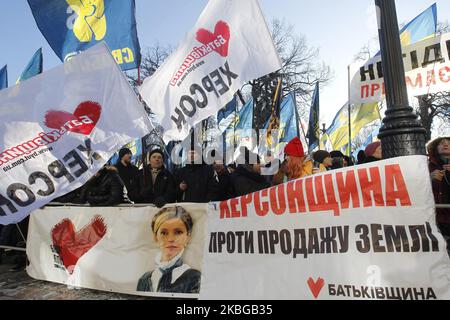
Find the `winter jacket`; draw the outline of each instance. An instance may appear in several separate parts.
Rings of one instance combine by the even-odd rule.
[[[432,180],[432,188],[436,204],[450,204],[450,171],[446,171],[443,181]],[[437,222],[444,224],[450,224],[450,208],[440,208],[436,210],[437,214]],[[432,155],[429,158],[428,166],[430,174],[436,170],[443,170],[443,164],[436,156]]]
[[[313,174],[313,165],[314,165],[312,160],[306,160],[303,164],[303,169],[300,177],[299,178],[305,177]],[[289,180],[285,173],[281,170],[279,170],[275,176],[274,174],[272,185],[277,185],[288,182]],[[326,167],[322,164],[320,163],[319,167],[319,171],[321,172],[325,172],[327,171]],[[290,179],[293,180],[295,179]]]
[[[139,184],[139,169],[135,166],[131,164],[129,166],[125,166],[119,161],[115,167],[117,168],[119,176],[120,176],[127,190],[128,196],[132,201],[137,201],[137,198],[140,191]]]
[[[171,173],[163,167],[160,171],[156,177],[155,182],[153,182],[152,170],[151,166],[146,166],[144,169],[139,171],[139,182],[140,190],[137,201],[143,203],[152,203],[159,207],[161,207],[167,203],[174,203],[177,197],[175,180]]]
[[[175,175],[178,201],[185,202],[206,203],[212,201],[218,201],[220,197],[219,184],[217,176],[212,166],[204,164],[189,164],[178,170]],[[187,190],[183,192],[178,186],[184,181],[188,185]]]
[[[66,194],[54,199],[52,202],[63,203],[84,204],[86,203],[86,186],[82,186],[82,187],[76,189]]]
[[[232,183],[231,175],[226,168],[223,172],[217,173],[217,175],[219,186],[219,196],[218,200],[223,201],[223,200],[227,200],[234,197],[234,195]]]
[[[94,178],[87,183],[86,188],[86,198],[90,205],[95,206],[113,206],[122,203],[124,198],[124,185],[115,167],[105,167],[100,172],[100,176]]]
[[[313,173],[314,164],[312,160],[306,160],[303,164],[303,169],[301,177],[306,177],[304,176],[312,175]],[[319,171],[320,173],[325,172],[327,171],[326,167],[321,163],[319,165]]]
[[[251,171],[251,166],[245,165],[239,165],[236,170],[232,175],[232,182],[235,195],[237,197],[249,194],[270,187],[270,183],[266,181],[266,179],[258,173]]]
[[[364,158],[363,163],[363,164],[370,163],[380,161],[383,159],[379,159],[372,156],[371,156]]]

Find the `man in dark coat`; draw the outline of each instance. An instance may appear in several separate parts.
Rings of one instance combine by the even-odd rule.
[[[184,167],[178,170],[175,175],[175,179],[177,184],[177,199],[181,202],[185,202],[206,203],[212,201],[218,201],[220,197],[220,194],[218,178],[212,166],[203,163],[200,153],[195,150],[188,150],[188,164]]]
[[[219,185],[219,199],[220,201],[227,200],[234,197],[233,189],[232,185],[231,174],[221,161],[216,161],[213,165],[214,170],[217,176]]]
[[[236,169],[232,176],[232,183],[234,192],[236,197],[246,195],[270,187],[270,183],[261,174],[261,166],[259,163],[259,157],[251,152],[246,148],[242,148],[240,156],[240,162],[244,159],[244,164],[239,164]]]
[[[68,204],[66,203],[79,204],[85,204],[86,202],[86,189],[84,184],[83,186],[76,189],[53,200],[52,202],[61,203]]]
[[[164,155],[161,149],[153,149],[149,155],[149,160],[150,164],[146,166],[139,172],[140,180],[139,184],[140,186],[140,191],[138,199],[140,203],[154,203],[157,207],[161,207],[168,203],[174,203],[176,200],[176,187],[175,180],[172,175],[164,166]]]
[[[136,201],[139,193],[140,192],[139,187],[139,172],[138,168],[131,163],[132,153],[130,149],[126,148],[122,148],[119,152],[119,159],[116,166],[118,173],[122,180],[126,188],[129,197],[132,201]]]
[[[112,166],[105,166],[85,185],[86,198],[89,204],[93,206],[112,206],[117,205],[123,202],[125,198],[124,189],[124,185],[120,177],[116,168]]]

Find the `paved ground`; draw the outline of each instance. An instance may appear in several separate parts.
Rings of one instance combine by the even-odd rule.
[[[98,291],[86,289],[71,289],[64,285],[31,279],[25,271],[15,272],[8,271],[13,265],[13,257],[9,256],[3,256],[3,262],[0,266],[0,300],[87,300],[146,300],[151,298]]]

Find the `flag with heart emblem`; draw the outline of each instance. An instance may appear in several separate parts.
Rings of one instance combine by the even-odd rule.
[[[102,41],[107,43],[116,61],[123,70],[136,69],[140,64],[141,58],[140,47],[137,35],[135,16],[135,0],[28,0],[29,4],[38,27],[58,57],[64,61]]]
[[[165,130],[164,137],[165,142],[173,140],[182,140],[189,134],[189,130],[200,121],[214,114],[232,100],[234,95],[246,82],[270,73],[281,68],[280,60],[257,0],[232,1],[226,0],[209,1],[194,27],[188,34],[177,49],[155,73],[152,77],[146,79],[140,89],[141,96],[152,110]]]
[[[109,52],[109,48],[104,44],[99,44],[84,52],[60,66],[32,78],[18,86],[2,90],[0,96],[0,224],[7,224],[20,221],[32,210],[41,207],[55,198],[84,185],[92,175],[96,173],[121,146],[148,133],[151,126],[143,107]]]

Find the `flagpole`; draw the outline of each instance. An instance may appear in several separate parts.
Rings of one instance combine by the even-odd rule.
[[[276,117],[278,116],[279,118],[279,113],[277,116],[277,112],[276,108],[277,104],[279,105],[280,94],[282,82],[282,80],[281,75],[278,79],[277,85],[272,103],[272,108],[271,115],[268,128],[266,135],[266,140],[270,143],[270,147],[272,147],[273,142],[270,138],[270,141],[269,140],[269,138],[271,134],[273,129],[279,130],[280,126],[280,119]],[[259,137],[259,132],[258,135]],[[259,140],[258,143],[259,145]]]
[[[348,65],[348,132],[349,136],[348,151],[348,155],[350,158],[351,154],[352,142],[351,133],[352,135],[351,126],[351,100],[350,75],[350,65]]]
[[[297,137],[298,136],[300,138],[299,120],[299,118],[296,102],[296,92],[294,91],[293,99],[294,101],[294,108],[296,120]]]
[[[237,107],[238,104],[236,102],[236,105],[234,109],[235,117],[234,115],[233,132],[233,161],[234,159],[234,154],[237,146],[236,141],[236,130],[237,120],[236,120],[238,116]],[[245,101],[242,97],[241,104],[242,102],[242,107],[245,105]],[[225,134],[225,148],[226,146],[226,132]],[[253,118],[252,121],[253,123]]]
[[[305,132],[303,124],[300,119],[300,123],[303,135],[304,138],[306,143],[308,143]],[[309,153],[309,149],[308,147],[308,151]]]
[[[143,136],[141,139],[141,142],[142,153],[141,158],[142,158],[143,174],[144,186],[146,186],[146,176],[145,172],[146,160],[146,149],[145,140]],[[139,65],[137,71],[138,75],[137,82],[137,86],[141,86],[141,69]],[[142,100],[140,95],[139,95],[141,103],[142,103]]]

